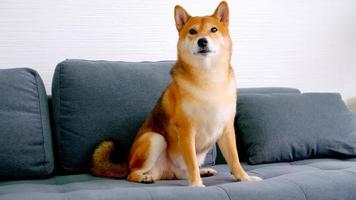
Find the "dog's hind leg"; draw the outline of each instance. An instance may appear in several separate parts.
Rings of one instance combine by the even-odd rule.
[[[153,183],[155,180],[160,179],[160,175],[153,176],[150,171],[156,164],[158,159],[162,153],[166,150],[167,144],[165,138],[161,135],[157,133],[153,132],[146,132],[137,139],[134,143],[132,147],[131,154],[129,162],[129,167],[131,172],[128,177],[127,176],[128,181],[142,183]]]

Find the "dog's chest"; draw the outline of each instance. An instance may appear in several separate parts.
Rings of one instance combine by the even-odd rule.
[[[233,114],[234,108],[234,104],[226,102],[227,101],[221,102],[213,99],[202,102],[184,102],[183,108],[185,113],[190,120],[192,125],[196,132],[196,147],[197,151],[204,151],[211,147],[217,140],[222,134],[224,129],[229,122],[231,122],[231,118]]]

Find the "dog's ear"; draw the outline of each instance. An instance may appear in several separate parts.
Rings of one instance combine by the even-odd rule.
[[[229,23],[229,10],[227,2],[223,1],[218,5],[218,6],[215,11],[213,15],[214,16],[222,23],[226,25],[230,24]]]
[[[178,31],[181,31],[188,20],[189,20],[190,16],[184,8],[178,5],[176,5],[175,8],[174,12],[175,18],[176,27]]]

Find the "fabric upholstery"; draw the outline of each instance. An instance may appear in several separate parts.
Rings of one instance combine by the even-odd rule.
[[[356,198],[356,159],[341,160],[337,159],[312,159],[287,163],[279,163],[255,165],[251,165],[243,164],[248,173],[253,175],[257,175],[265,179],[260,182],[245,182],[241,183],[235,182],[228,169],[227,165],[217,165],[213,167],[219,172],[216,176],[208,177],[202,179],[207,188],[188,188],[186,180],[180,180],[158,181],[153,184],[142,184],[132,183],[125,180],[119,180],[94,177],[89,174],[58,176],[43,180],[29,180],[0,182],[0,199],[4,200],[31,199],[100,199],[104,200],[109,199],[146,199],[173,200],[186,199],[203,200],[216,199],[227,200],[231,199],[242,200],[284,200],[288,199],[293,200],[333,200],[337,199],[352,200]]]
[[[242,142],[242,147],[246,152],[246,156],[251,164],[256,164],[272,162],[291,161],[311,158],[326,157],[334,157],[338,158],[347,157],[356,157],[356,122],[352,119],[352,115],[342,100],[340,94],[328,93],[305,93],[303,94],[256,94],[240,95],[238,101],[237,125],[239,132],[239,137]]]
[[[280,87],[261,87],[259,88],[238,88],[238,96],[240,95],[253,94],[270,94],[274,93],[293,94],[297,94],[301,93],[300,90],[294,88]],[[242,146],[241,141],[239,135],[238,127],[236,123],[236,118],[235,120],[235,125],[236,129],[235,129],[237,137],[237,144],[240,160],[246,160],[245,156],[245,152],[243,148],[241,148]],[[223,157],[221,152],[219,148],[217,146],[217,152],[216,161],[214,161],[218,164],[222,164],[226,163],[225,159]],[[237,113],[239,113],[240,112],[237,107]]]
[[[0,178],[6,179],[17,178],[25,178],[44,177],[52,173],[54,168],[50,125],[46,92],[42,81],[37,72],[31,69],[25,68],[17,68],[15,69],[1,69],[0,72],[0,160]]]
[[[123,180],[95,177],[89,174],[84,174],[54,176],[44,179],[37,179],[50,175],[53,170],[52,145],[59,152],[57,162],[68,173],[86,172],[89,167],[90,156],[94,147],[100,140],[113,138],[121,140],[128,148],[138,128],[169,81],[169,69],[173,62],[135,63],[99,61],[67,60],[57,65],[53,85],[53,116],[55,135],[54,144],[51,143],[50,119],[48,115],[48,105],[46,93],[42,81],[37,73],[30,69],[22,69],[0,70],[0,200],[27,199],[31,200],[93,199],[109,200],[120,199],[150,199],[167,200],[182,199],[207,200],[211,199],[228,200],[307,200],[352,200],[356,199],[356,158],[346,159],[311,159],[295,161],[252,165],[242,162],[243,166],[249,174],[261,176],[264,180],[260,182],[235,182],[226,164],[212,166],[219,172],[215,176],[203,178],[205,188],[187,188],[187,180],[162,180],[152,184],[138,184]],[[297,95],[301,91],[291,88],[242,88],[237,90],[240,97],[255,95]],[[206,165],[213,164],[216,153],[213,149],[206,158]],[[330,113],[338,113],[340,104],[327,107]],[[348,115],[340,112],[337,119],[332,118],[333,123]],[[237,140],[241,141],[240,131],[237,130]],[[218,154],[218,159],[222,164],[225,160]],[[257,104],[249,108],[256,112]],[[321,104],[315,108],[326,109]],[[328,101],[326,97],[317,102]],[[276,111],[281,111],[280,107],[276,106]],[[342,131],[333,131],[339,135]],[[244,112],[238,108],[237,113]],[[337,127],[342,130],[345,126]],[[246,128],[237,126],[237,129]]]

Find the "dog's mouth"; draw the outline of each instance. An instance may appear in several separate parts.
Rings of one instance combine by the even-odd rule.
[[[214,52],[206,48],[201,48],[201,49],[193,54],[197,55],[201,55],[206,56],[208,54]]]

